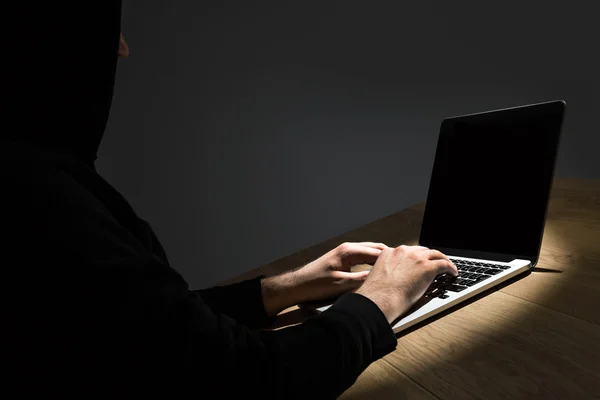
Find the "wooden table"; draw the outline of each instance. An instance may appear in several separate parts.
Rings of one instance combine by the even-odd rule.
[[[399,335],[397,349],[382,359],[373,363],[340,398],[345,399],[559,399],[600,399],[600,181],[556,177],[553,186],[540,258],[533,272],[478,298],[462,307]],[[263,274],[270,275],[288,270],[313,260],[340,244],[349,241],[377,241],[392,246],[417,244],[425,203],[421,203],[276,261],[235,279],[240,280]],[[301,322],[310,315],[294,306],[278,316],[276,328]]]

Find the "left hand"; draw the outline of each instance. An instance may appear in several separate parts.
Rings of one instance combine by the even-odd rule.
[[[383,250],[389,247],[384,244],[369,242],[343,243],[316,260],[294,271],[266,278],[261,281],[261,287],[264,305],[268,315],[274,316],[286,308],[306,302],[324,300],[338,296],[346,292],[360,287],[368,275],[370,271],[351,272],[351,266],[363,264],[374,264]]]
[[[389,247],[385,243],[361,242],[359,243],[343,243],[316,260],[293,272],[295,276],[296,287],[295,289],[298,294],[299,303],[329,299],[360,287],[370,271],[351,272],[351,267],[362,264],[368,264],[373,265],[383,250]]]

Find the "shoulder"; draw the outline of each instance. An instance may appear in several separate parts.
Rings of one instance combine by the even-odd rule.
[[[41,249],[62,258],[71,257],[87,260],[104,260],[111,257],[134,257],[144,252],[144,248],[130,232],[118,223],[114,217],[88,188],[64,170],[50,162],[33,159],[13,159],[8,164],[6,159],[0,159],[0,183],[4,195],[0,197],[0,211],[3,222],[0,231],[5,238],[4,242],[19,248],[26,247]]]

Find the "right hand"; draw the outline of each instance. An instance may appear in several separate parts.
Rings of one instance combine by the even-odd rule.
[[[439,251],[420,246],[412,246],[402,245],[395,248],[384,249],[377,260],[363,284],[355,292],[372,300],[383,312],[390,324],[395,320],[409,310],[424,294],[437,275],[447,273],[453,276],[458,276],[458,270],[448,257]]]

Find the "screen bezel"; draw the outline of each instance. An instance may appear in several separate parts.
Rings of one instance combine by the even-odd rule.
[[[560,141],[566,106],[566,102],[562,100],[548,102],[501,109],[447,118],[443,120],[440,128],[433,167],[431,172],[430,181],[422,224],[418,243],[421,246],[434,248],[448,255],[460,257],[482,259],[501,262],[509,262],[515,259],[530,260],[532,269],[538,261],[542,243],[551,191],[553,184],[556,166],[556,161],[560,145]],[[548,179],[547,192],[545,196],[544,215],[538,230],[539,240],[535,249],[529,254],[514,254],[494,253],[434,246],[428,242],[428,227],[433,227],[433,222],[428,220],[428,206],[431,200],[432,187],[435,183],[433,178],[436,174],[436,167],[439,168],[439,156],[442,136],[450,131],[455,123],[459,121],[480,120],[486,118],[496,119],[507,118],[514,112],[525,113],[531,113],[532,116],[541,113],[558,119],[558,126],[556,151],[547,156],[552,158],[552,167]]]

